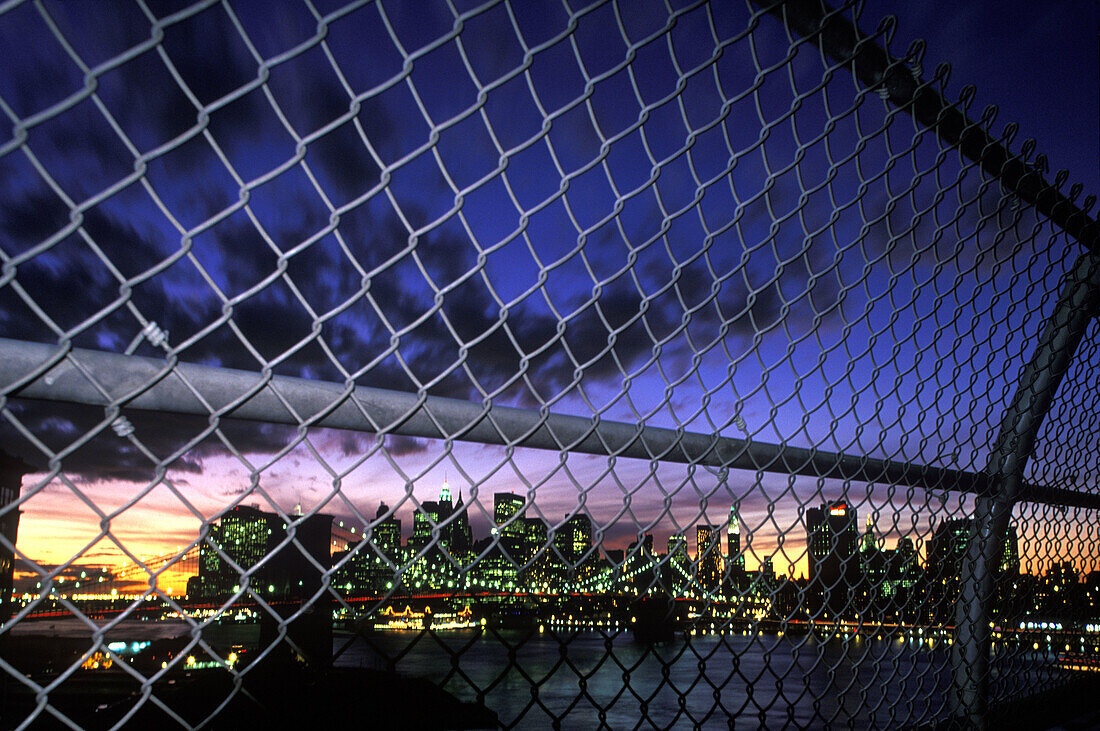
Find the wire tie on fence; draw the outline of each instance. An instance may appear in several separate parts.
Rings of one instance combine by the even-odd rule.
[[[146,337],[153,346],[159,347],[168,341],[168,332],[161,329],[155,321],[150,321],[142,331],[142,335]]]
[[[119,416],[111,424],[112,428],[119,437],[125,438],[131,436],[135,430],[131,422],[124,416]]]
[[[919,81],[921,77],[923,72],[922,66],[919,62],[915,62],[910,63],[908,67],[914,79],[915,80]]]
[[[735,425],[740,429],[747,435],[748,433],[746,422],[744,420],[739,414],[735,414],[733,418]]]
[[[137,349],[143,339],[147,339],[154,347],[159,347],[165,344],[168,338],[168,332],[160,328],[155,321],[149,321],[145,326],[133,339],[125,351],[125,355],[132,355]]]

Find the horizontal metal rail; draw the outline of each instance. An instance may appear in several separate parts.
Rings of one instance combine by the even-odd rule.
[[[984,493],[989,480],[979,473],[694,432],[500,406],[485,409],[481,403],[361,386],[350,390],[341,384],[90,350],[0,339],[0,393],[6,396],[193,415],[238,418],[298,426],[302,424],[369,432],[591,454],[804,476],[904,485],[931,490]],[[1100,495],[1040,485],[1025,484],[1022,500],[1085,508],[1100,508]]]
[[[1070,236],[1094,252],[1100,252],[1100,225],[1071,199],[1045,180],[1036,166],[1010,152],[1003,144],[988,133],[984,124],[975,123],[956,105],[947,101],[935,88],[934,84],[916,78],[904,59],[896,59],[845,17],[821,0],[754,0],[760,7],[784,20],[790,29],[819,46],[824,54],[848,67],[859,81],[868,88],[884,90],[890,101],[912,116],[922,125],[935,132],[945,143],[957,147],[963,155],[977,163],[989,174],[1060,227]]]

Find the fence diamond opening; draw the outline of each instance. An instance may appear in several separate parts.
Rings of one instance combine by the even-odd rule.
[[[0,3],[0,110],[11,124],[0,140],[0,448],[0,671],[5,727],[312,721],[365,716],[377,724],[479,727],[907,726],[992,723],[1011,701],[1076,687],[1100,667],[1098,299],[1100,266],[1093,202],[1060,173],[1051,184],[1032,140],[1014,146],[1015,125],[996,131],[994,109],[971,117],[972,88],[948,97],[948,68],[921,69],[923,45],[892,49],[893,22],[861,17],[858,2],[834,9],[819,2],[631,4],[319,2],[275,4],[134,2],[104,13],[65,3]]]

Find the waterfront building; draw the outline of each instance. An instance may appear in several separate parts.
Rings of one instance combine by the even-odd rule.
[[[346,596],[381,595],[393,587],[394,566],[403,561],[401,542],[401,521],[394,515],[388,515],[390,508],[382,501],[377,509],[375,521],[369,529],[370,538],[348,546],[346,550],[332,553],[332,564],[335,568],[331,583]]]
[[[588,555],[591,544],[591,522],[587,514],[582,513],[571,516],[567,515],[555,528],[551,547],[536,556],[532,555],[548,541],[548,526],[539,518],[534,526],[532,517],[525,520],[528,555],[534,556],[523,572],[523,583],[534,592],[556,591],[575,591],[580,584],[592,585],[599,570],[599,558],[596,554]]]
[[[592,543],[592,531],[591,520],[587,514],[582,512],[571,516],[567,515],[555,532],[554,544],[563,559],[571,563],[575,563],[581,560],[591,547]]]
[[[885,557],[885,577],[878,593],[878,618],[889,618],[899,621],[903,620],[913,622],[919,619],[916,608],[921,602],[917,601],[924,573],[920,564],[917,550],[912,539],[906,536],[899,538],[894,549],[883,552]]]
[[[496,592],[506,592],[516,590],[520,586],[519,567],[510,555],[505,552],[500,543],[496,543],[469,571],[474,585],[481,589]]]
[[[392,560],[396,557],[401,547],[401,522],[394,514],[387,516],[390,509],[384,502],[380,502],[376,515],[376,520],[371,529],[371,540],[378,549],[386,556]]]
[[[826,611],[833,617],[853,613],[855,603],[851,601],[859,582],[861,566],[857,554],[858,538],[856,509],[850,507],[844,499],[806,510],[807,547],[808,551],[808,584],[809,610],[814,614]]]
[[[335,569],[332,576],[332,585],[345,597],[368,595],[379,595],[392,586],[392,567],[374,551],[368,542],[362,541],[345,550],[333,554],[331,559]]]
[[[437,539],[433,538],[433,530],[443,521],[451,516],[453,509],[447,489],[445,484],[439,501],[422,501],[413,514],[413,527],[412,534],[407,543],[408,547],[416,551],[421,550],[435,543]],[[440,529],[438,533],[438,541],[446,545],[445,530]]]
[[[467,511],[460,492],[457,505],[453,503],[448,481],[445,479],[440,491],[439,499],[435,501],[423,501],[413,515],[413,531],[407,543],[408,547],[414,551],[419,551],[430,546],[444,551],[456,558],[463,556],[472,548],[472,540]]]
[[[1075,617],[1080,616],[1086,602],[1087,587],[1080,582],[1076,568],[1071,561],[1061,560],[1054,560],[1042,576],[1037,578],[1034,585],[1032,606],[1034,615],[1042,621],[1059,620],[1067,624]]]
[[[759,578],[758,585],[761,589],[763,593],[771,593],[779,582],[775,572],[773,556],[766,556],[763,560],[758,570]]]
[[[505,550],[513,560],[522,562],[522,557],[526,553],[524,536],[525,500],[523,496],[513,493],[495,493],[494,498],[494,526],[492,530],[493,535],[498,541],[498,545]]]
[[[253,506],[239,505],[222,514],[220,519],[210,525],[208,538],[199,545],[199,573],[196,581],[189,581],[188,592],[195,590],[205,596],[221,596],[235,592],[246,585],[263,596],[287,597],[302,594],[311,585],[319,585],[320,574],[307,555],[323,567],[329,567],[332,526],[332,515],[289,516],[293,519],[294,540],[282,546],[290,527],[278,514],[262,511]],[[266,557],[264,564],[253,570]]]
[[[696,526],[697,542],[697,554],[696,558],[698,582],[701,589],[707,592],[715,592],[720,588],[722,581],[722,565],[720,535],[717,526],[709,524],[700,524]]]
[[[865,531],[860,541],[859,558],[860,573],[858,613],[866,617],[877,612],[881,608],[889,561],[888,553],[880,547],[880,543],[875,533],[873,517],[870,513],[867,517]]]
[[[524,563],[531,561],[537,552],[549,543],[549,529],[542,517],[535,516],[522,518],[522,546],[518,560],[521,558]],[[545,551],[543,555],[548,555]]]
[[[960,518],[941,522],[935,529],[929,544],[926,572],[933,616],[936,621],[945,622],[953,621],[955,614],[954,605],[960,594],[962,577],[966,564],[966,558],[974,526],[973,518]],[[995,579],[999,605],[1011,588],[1012,583],[1019,573],[1018,542],[1015,525],[1009,524],[1001,561],[995,569]]]

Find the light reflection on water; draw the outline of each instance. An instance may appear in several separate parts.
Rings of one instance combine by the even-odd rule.
[[[563,728],[631,728],[635,726],[725,728],[825,727],[847,728],[896,727],[930,721],[944,714],[945,690],[951,681],[947,648],[897,640],[852,639],[821,642],[807,636],[702,635],[649,647],[634,642],[629,632],[610,637],[597,632],[557,633],[529,634],[525,631],[463,632],[440,634],[395,633],[356,639],[336,664],[386,668],[385,655],[395,659],[398,673],[427,678],[464,701],[477,701],[477,687],[485,690],[484,704],[496,712],[502,723],[523,728],[547,728],[559,717]]]

